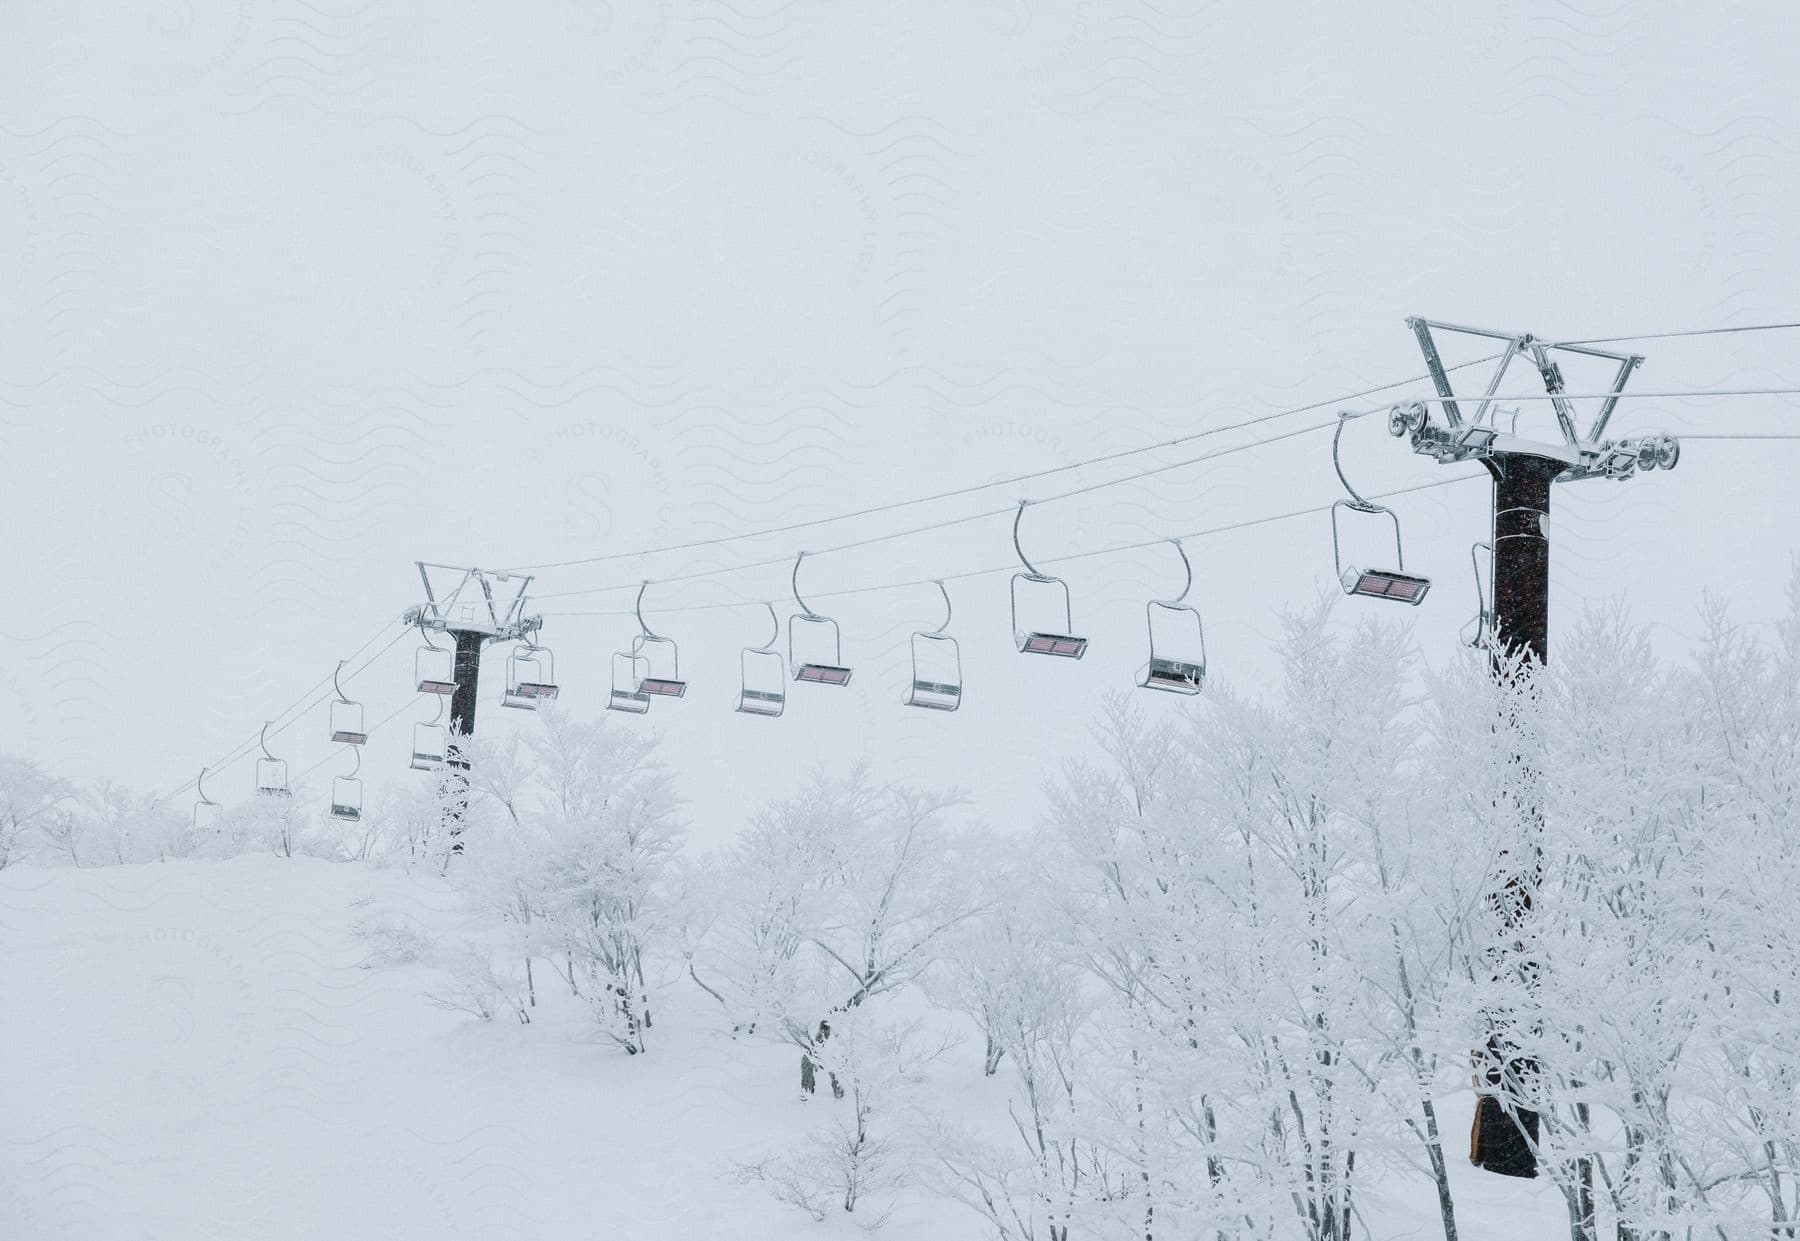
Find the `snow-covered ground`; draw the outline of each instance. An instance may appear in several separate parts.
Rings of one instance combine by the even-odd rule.
[[[244,858],[87,869],[15,867],[0,874],[0,1237],[7,1241],[98,1241],[510,1239],[846,1238],[866,1235],[849,1216],[815,1224],[736,1170],[802,1140],[834,1107],[828,1096],[799,1103],[792,1050],[732,1039],[692,985],[665,986],[649,1055],[629,1058],[597,1037],[585,1010],[540,977],[538,1017],[526,1027],[505,1016],[486,1023],[432,1004],[445,975],[394,950],[406,928],[447,943],[471,926],[456,892],[438,878],[311,859]],[[1443,1100],[1464,1238],[1521,1241],[1567,1235],[1561,1201],[1549,1186],[1487,1178],[1453,1156],[1469,1121],[1469,1096]],[[978,1121],[1004,1108],[1007,1078],[982,1078],[978,1042],[935,1065],[925,1106]],[[1441,1236],[1427,1179],[1371,1183],[1365,1197],[1373,1240]],[[907,1189],[880,1234],[897,1241],[985,1236],[983,1223],[961,1206]]]

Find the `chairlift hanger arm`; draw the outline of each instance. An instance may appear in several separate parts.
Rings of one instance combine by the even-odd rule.
[[[773,653],[780,634],[780,619],[773,606],[772,602],[765,601],[764,605],[768,610],[772,625],[771,637],[764,644],[750,649]]]
[[[1347,423],[1362,416],[1362,412],[1345,411],[1340,413],[1338,423],[1334,431],[1332,449],[1333,465],[1342,485],[1351,498],[1347,503],[1358,511],[1370,513],[1388,512],[1385,508],[1368,500],[1351,485],[1344,471],[1341,460],[1341,436]],[[1184,563],[1186,558],[1183,552]]]
[[[1170,599],[1152,601],[1178,607],[1184,606],[1184,602],[1192,587],[1193,575],[1191,563],[1179,537],[1166,540],[1177,550],[1183,565],[1185,578],[1182,590],[1175,596]]]
[[[650,582],[646,579],[641,583],[634,608],[635,614],[641,630],[644,637],[653,640],[662,640],[661,636],[650,629],[644,619],[642,611],[642,604],[645,592]]]
[[[944,621],[935,629],[928,632],[927,636],[940,636],[944,634],[951,622],[953,614],[953,607],[943,579],[934,579],[934,583],[938,588],[944,600],[946,611]]]
[[[803,615],[810,620],[824,619],[812,610],[800,594],[798,587],[798,574],[801,563],[809,553],[802,550],[796,557],[791,574],[791,589],[793,596]]]
[[[1043,582],[1058,580],[1048,575],[1042,574],[1029,560],[1023,552],[1020,540],[1020,526],[1025,509],[1034,502],[1029,499],[1021,499],[1015,514],[1012,536],[1016,555],[1032,580]]]

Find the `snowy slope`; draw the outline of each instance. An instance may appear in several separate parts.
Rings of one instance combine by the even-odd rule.
[[[439,879],[301,859],[246,858],[86,870],[16,867],[0,874],[0,1239],[7,1241],[191,1241],[488,1239],[845,1238],[867,1235],[846,1218],[815,1224],[733,1170],[797,1142],[831,1115],[829,1099],[798,1103],[792,1052],[728,1038],[692,987],[668,986],[649,1055],[630,1059],[596,1039],[583,1012],[540,975],[540,1016],[527,1028],[504,1016],[486,1024],[429,1002],[446,980],[435,968],[386,955],[368,927],[409,927],[451,943],[469,926],[456,893]],[[1548,1188],[1479,1176],[1456,1166],[1464,1238],[1516,1241],[1567,1235],[1560,1202]],[[1006,1078],[983,1079],[975,1050],[943,1061],[929,1086],[930,1106],[992,1118],[1004,1104]],[[1441,1236],[1427,1181],[1368,1187],[1375,1239]],[[956,1204],[905,1191],[881,1235],[900,1241],[984,1236],[980,1221]],[[1445,1101],[1453,1145],[1468,1125],[1469,1098]]]

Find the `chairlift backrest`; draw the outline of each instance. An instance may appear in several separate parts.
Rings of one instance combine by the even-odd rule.
[[[636,714],[645,714],[650,706],[650,695],[640,687],[647,660],[631,652],[615,652],[612,658],[612,677],[607,709]]]

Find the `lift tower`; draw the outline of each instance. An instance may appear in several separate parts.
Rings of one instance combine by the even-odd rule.
[[[460,786],[453,800],[451,837],[460,837],[466,801],[470,760],[457,738],[475,734],[481,651],[488,642],[527,640],[541,628],[542,617],[524,615],[526,591],[533,577],[416,561],[427,602],[404,613],[406,622],[446,634],[454,641],[454,687],[450,707],[450,740],[445,759]],[[461,841],[456,839],[451,851],[461,852]]]
[[[1629,479],[1642,470],[1675,466],[1680,442],[1667,434],[1609,441],[1602,437],[1620,396],[1643,357],[1544,341],[1534,337],[1409,318],[1438,395],[1441,418],[1432,418],[1424,401],[1394,406],[1388,418],[1392,435],[1408,437],[1414,450],[1445,464],[1478,460],[1494,478],[1491,553],[1492,604],[1484,607],[1478,641],[1489,647],[1497,676],[1522,660],[1527,670],[1548,660],[1549,546],[1542,526],[1554,482],[1592,478]],[[1488,1044],[1477,1052],[1479,1094],[1471,1141],[1471,1163],[1501,1175],[1535,1177],[1539,1116],[1527,1105],[1538,1066],[1520,1047],[1513,1023],[1504,1011],[1491,1012]],[[1524,806],[1525,838],[1503,852],[1486,906],[1492,921],[1488,963],[1496,978],[1513,977],[1531,987],[1539,967],[1526,948],[1525,928],[1541,876],[1541,803]],[[1434,330],[1506,342],[1484,395],[1458,399],[1439,354]],[[1518,433],[1519,411],[1497,411],[1495,396],[1510,365],[1523,357],[1535,367],[1545,388],[1559,438],[1532,438]],[[1578,356],[1618,364],[1607,391],[1586,399],[1569,396],[1557,354]],[[1577,398],[1599,403],[1597,412],[1584,434],[1577,424]],[[1465,418],[1463,404],[1474,404],[1472,415]]]

